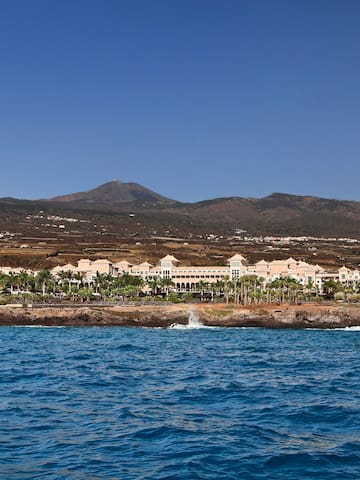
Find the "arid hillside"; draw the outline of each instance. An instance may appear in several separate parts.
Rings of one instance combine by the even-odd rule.
[[[88,192],[76,193],[50,199],[32,201],[9,198],[0,199],[0,265],[22,265],[37,268],[73,261],[83,256],[97,258],[105,256],[115,260],[126,258],[133,261],[148,260],[155,262],[163,255],[171,251],[188,264],[224,263],[231,252],[240,251],[252,261],[263,259],[285,258],[290,255],[331,268],[344,264],[355,267],[360,263],[360,202],[335,200],[276,193],[261,199],[235,197],[214,199],[195,203],[183,203],[168,199],[137,184],[112,181]]]

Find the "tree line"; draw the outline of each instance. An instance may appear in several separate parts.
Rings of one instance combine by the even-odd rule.
[[[305,285],[293,278],[287,277],[267,282],[262,278],[250,275],[246,275],[236,279],[225,278],[211,283],[200,280],[196,285],[195,291],[189,291],[177,292],[175,283],[169,278],[154,277],[148,280],[125,273],[117,277],[107,274],[98,273],[90,279],[80,272],[62,271],[55,276],[48,270],[42,270],[34,276],[25,271],[7,274],[0,272],[0,291],[4,302],[16,296],[24,302],[40,299],[65,299],[76,302],[89,302],[94,300],[115,301],[162,299],[174,302],[184,301],[206,301],[231,303],[248,305],[264,303],[269,304],[296,303],[326,298],[330,300],[360,300],[360,282],[351,285],[330,279],[324,282],[321,293],[318,287],[311,282]]]

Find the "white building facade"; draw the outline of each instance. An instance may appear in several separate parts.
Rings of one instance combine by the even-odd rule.
[[[194,292],[199,291],[199,285],[215,283],[219,281],[232,280],[246,276],[250,276],[256,278],[265,284],[278,279],[291,277],[303,285],[311,285],[322,291],[324,281],[329,280],[339,281],[344,284],[353,285],[360,281],[360,274],[358,270],[351,270],[345,267],[340,268],[338,272],[327,272],[324,268],[291,258],[284,260],[275,260],[268,262],[262,260],[254,264],[248,264],[247,259],[238,253],[227,260],[227,265],[221,266],[184,266],[172,255],[167,255],[160,260],[158,265],[154,266],[148,262],[143,262],[139,264],[133,264],[125,260],[114,263],[106,259],[101,259],[94,261],[87,259],[82,259],[78,261],[76,266],[71,264],[55,267],[51,272],[56,276],[65,271],[81,274],[85,280],[90,281],[99,275],[119,276],[126,274],[140,277],[145,281],[150,281],[156,278],[163,279],[170,279],[174,284],[174,289],[179,292]]]

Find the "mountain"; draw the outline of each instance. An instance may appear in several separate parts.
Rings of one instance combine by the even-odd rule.
[[[329,199],[280,193],[275,193],[260,199],[239,197],[219,198],[193,203],[183,203],[172,200],[135,183],[124,183],[114,180],[89,191],[75,193],[44,200],[33,201],[8,198],[0,200],[0,231],[15,231],[26,228],[20,226],[26,212],[44,210],[49,214],[61,216],[79,216],[80,213],[95,224],[107,225],[119,235],[126,231],[134,233],[156,231],[158,235],[171,230],[178,236],[193,234],[199,235],[214,232],[231,236],[235,229],[242,229],[253,235],[310,235],[332,237],[353,237],[360,238],[360,202]],[[132,216],[129,220],[129,213],[136,214],[135,224]],[[29,233],[32,228],[28,225]]]
[[[136,183],[124,183],[118,180],[113,180],[91,190],[84,192],[72,193],[67,195],[55,197],[47,200],[55,203],[60,202],[85,204],[94,205],[109,205],[113,206],[118,204],[136,202],[144,202],[152,204],[169,204],[174,202],[174,201],[160,195]]]
[[[189,208],[189,213],[193,220],[204,218],[209,218],[214,223],[233,225],[253,233],[261,234],[266,233],[286,235],[291,234],[296,234],[335,236],[360,236],[360,202],[326,199],[315,197],[293,195],[289,194],[275,193],[264,198],[258,199],[237,198],[237,197],[217,199],[192,204]]]

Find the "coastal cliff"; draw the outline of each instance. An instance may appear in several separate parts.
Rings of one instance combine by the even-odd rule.
[[[341,328],[355,326],[360,326],[360,306],[319,305],[307,304],[295,306],[286,305],[280,306],[259,306],[247,307],[221,304],[213,305],[193,305],[182,304],[178,305],[156,306],[124,306],[106,307],[78,306],[63,308],[58,307],[24,308],[16,308],[9,306],[0,307],[0,326],[72,326],[76,327],[85,326],[113,326],[136,327],[168,327],[174,324],[188,324],[189,312],[193,311],[197,318],[206,326],[229,327],[303,328]]]

